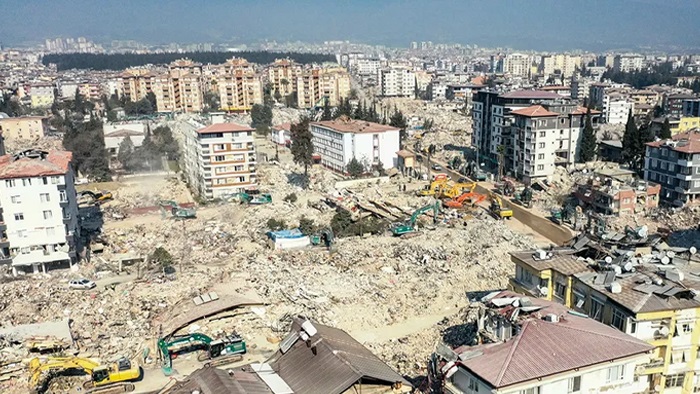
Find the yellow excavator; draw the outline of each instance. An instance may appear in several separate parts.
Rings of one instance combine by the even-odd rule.
[[[430,184],[426,186],[418,192],[418,196],[434,196],[437,194],[441,193],[441,191],[448,187],[448,178],[445,174],[441,176],[437,176]]]
[[[470,183],[457,183],[453,184],[450,188],[444,189],[443,188],[440,194],[440,197],[445,198],[454,199],[464,193],[470,193],[474,191],[476,187],[477,183],[475,182]]]
[[[85,386],[86,390],[95,387],[100,387],[133,381],[141,379],[142,371],[139,366],[132,367],[131,363],[127,358],[122,358],[110,365],[101,365],[93,360],[87,358],[73,357],[50,357],[43,361],[38,358],[34,358],[29,361],[30,385],[37,392],[41,393],[46,390],[50,381],[55,375],[70,371],[82,371],[91,376],[91,380]],[[121,392],[133,391],[133,385],[129,384]]]
[[[505,218],[509,219],[513,217],[513,213],[512,209],[505,207],[501,199],[498,195],[491,193],[490,196],[491,201],[490,210],[494,216],[498,219],[505,219]]]

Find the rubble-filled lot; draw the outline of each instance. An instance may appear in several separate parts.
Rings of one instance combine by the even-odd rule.
[[[321,246],[291,251],[273,251],[266,243],[267,220],[282,219],[293,228],[303,215],[321,226],[328,226],[335,211],[322,201],[325,196],[345,195],[364,201],[375,200],[390,201],[408,211],[426,204],[426,200],[400,191],[398,186],[407,180],[399,178],[386,183],[362,185],[343,191],[335,188],[339,176],[320,168],[311,168],[308,188],[304,189],[301,169],[291,164],[283,153],[281,165],[262,164],[258,170],[262,190],[272,192],[273,204],[254,206],[225,203],[198,207],[196,220],[178,221],[152,213],[130,216],[116,222],[107,216],[103,235],[108,243],[104,253],[81,265],[78,271],[51,271],[48,275],[8,281],[1,286],[3,325],[72,319],[72,330],[81,354],[109,361],[120,355],[138,358],[147,346],[151,351],[151,363],[145,368],[156,368],[154,343],[162,320],[176,313],[171,307],[223,284],[244,293],[256,293],[266,306],[246,309],[233,317],[200,321],[187,329],[212,334],[235,330],[248,340],[263,338],[261,346],[272,349],[284,334],[291,315],[302,314],[321,322],[339,327],[360,338],[385,361],[411,377],[424,373],[416,365],[423,366],[434,345],[435,323],[467,304],[465,292],[504,288],[513,269],[507,252],[532,247],[532,239],[512,232],[505,224],[480,213],[453,227],[443,224],[407,239],[388,234],[337,239],[332,252]],[[157,183],[149,180],[144,191],[135,179],[114,186],[115,199],[110,206],[144,207],[169,196],[181,203],[190,201],[173,179]],[[167,249],[174,258],[177,280],[166,279],[159,266],[147,261],[140,266],[126,266],[128,272],[117,275],[116,258],[123,253],[146,256],[159,247]],[[70,290],[66,280],[76,277],[97,278],[98,288],[86,291]],[[4,362],[27,358],[26,350],[18,345],[6,347],[0,354]],[[99,281],[123,277],[123,283],[102,286]],[[295,203],[282,201],[293,192],[298,197]]]

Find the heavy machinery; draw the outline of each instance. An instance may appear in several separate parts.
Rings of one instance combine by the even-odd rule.
[[[163,338],[158,339],[158,346],[162,359],[162,369],[166,376],[172,374],[172,357],[181,354],[201,350],[205,351],[198,356],[198,361],[214,360],[206,364],[212,366],[221,365],[241,359],[241,355],[246,353],[246,343],[241,337],[235,334],[229,335],[225,335],[218,339],[213,339],[204,334],[198,333],[195,333],[184,336],[178,337],[168,342]]]
[[[450,187],[446,189],[441,190],[440,197],[443,198],[448,198],[453,199],[459,196],[467,190],[471,192],[476,188],[477,182],[471,182],[469,183],[455,183]]]
[[[131,363],[127,358],[122,358],[112,364],[106,365],[101,365],[93,360],[87,358],[71,357],[49,357],[46,361],[42,361],[38,358],[34,358],[29,361],[30,386],[39,392],[43,392],[47,389],[51,378],[62,373],[73,371],[82,371],[91,376],[91,381],[86,383],[85,388],[100,387],[133,381],[140,379],[142,375],[142,369],[138,366],[132,367]],[[125,384],[124,391],[133,391],[133,385],[129,384]]]
[[[512,180],[505,178],[496,186],[496,192],[503,195],[507,197],[513,196],[515,193],[515,186]]]
[[[423,207],[416,210],[409,219],[405,222],[401,222],[393,223],[390,229],[393,235],[399,236],[417,231],[417,218],[422,214],[433,210],[433,223],[435,224],[437,220],[440,209],[440,201],[434,201],[436,202],[427,205]]]
[[[506,218],[508,219],[512,218],[513,214],[512,209],[505,207],[501,199],[498,195],[491,193],[489,197],[490,197],[491,201],[490,208],[491,213],[498,219],[502,219]]]
[[[448,183],[448,179],[447,175],[442,174],[436,177],[430,184],[426,186],[418,192],[418,196],[433,196],[440,193],[443,189],[447,187]]]
[[[334,236],[333,231],[329,228],[327,228],[322,230],[317,233],[310,236],[310,240],[312,245],[321,245],[322,243],[330,250],[333,244]]]
[[[194,208],[189,208],[181,207],[177,202],[170,200],[164,200],[159,202],[159,206],[164,219],[166,217],[168,212],[170,212],[171,216],[178,219],[188,219],[196,217],[196,212]]]
[[[98,203],[102,203],[107,201],[113,199],[113,195],[110,191],[94,192],[87,190],[86,191],[82,191],[78,193],[79,198],[90,198],[93,202]]]
[[[477,193],[473,191],[468,191],[470,192],[466,192],[454,199],[444,201],[444,206],[457,209],[463,208],[467,205],[472,207],[485,200],[487,196],[483,194]]]
[[[533,193],[531,188],[526,186],[520,193],[515,193],[514,200],[515,202],[528,208],[530,208],[532,203],[532,201]]]
[[[259,194],[252,194],[244,192],[240,192],[233,196],[234,199],[238,199],[242,203],[246,203],[252,205],[259,205],[271,203],[272,199],[271,194],[267,193]]]

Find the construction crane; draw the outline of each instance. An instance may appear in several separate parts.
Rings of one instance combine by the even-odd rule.
[[[433,196],[439,193],[447,187],[449,187],[448,184],[449,181],[446,175],[442,174],[436,177],[430,184],[426,186],[418,192],[418,196]]]
[[[501,199],[498,195],[491,193],[490,196],[491,202],[490,207],[490,211],[495,215],[497,219],[502,219],[506,218],[510,219],[513,215],[512,209],[504,207],[503,203]]]
[[[441,190],[440,197],[453,199],[461,195],[466,189],[469,192],[473,192],[477,186],[477,182],[471,182],[469,183],[457,183],[453,184],[450,188]]]
[[[215,362],[208,364],[212,366],[225,364],[239,359],[241,355],[246,353],[246,343],[241,337],[235,334],[229,335],[225,335],[218,339],[213,339],[204,334],[198,333],[195,333],[176,338],[169,342],[162,338],[158,339],[158,346],[162,359],[162,369],[166,376],[172,374],[172,359],[173,355],[195,351],[203,350],[206,351],[198,356],[198,361],[215,360]]]
[[[138,366],[132,367],[131,363],[127,358],[122,358],[110,365],[101,365],[93,360],[87,358],[73,357],[50,357],[43,362],[38,358],[34,358],[29,361],[30,385],[38,392],[44,392],[53,376],[65,372],[73,370],[82,371],[91,376],[91,381],[87,384],[85,388],[98,387],[133,381],[140,379],[142,375],[142,369]],[[131,387],[131,392],[133,389],[133,385],[127,385]]]
[[[433,210],[433,223],[435,224],[437,220],[440,209],[440,201],[435,201],[435,202],[418,209],[413,213],[409,220],[405,222],[401,222],[393,223],[390,229],[393,235],[399,236],[417,231],[417,218],[422,214]]]
[[[188,219],[196,217],[196,212],[194,208],[189,208],[181,207],[177,202],[170,200],[164,200],[159,202],[159,206],[164,219],[167,215],[168,210],[172,217],[180,219]]]

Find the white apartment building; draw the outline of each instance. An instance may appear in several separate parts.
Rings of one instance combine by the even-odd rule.
[[[643,69],[644,59],[641,55],[616,55],[614,59],[613,66],[613,70],[616,72],[629,72]]]
[[[612,124],[626,124],[630,112],[634,110],[634,102],[630,99],[628,95],[623,93],[612,92],[604,94],[603,99],[603,116],[605,123]]]
[[[371,58],[358,58],[354,59],[350,59],[349,64],[349,70],[355,74],[362,75],[377,75],[377,74],[381,67],[381,62],[379,59]]]
[[[378,87],[379,85],[381,95],[387,97],[412,97],[415,95],[416,79],[412,70],[406,67],[392,67],[379,70],[378,73]]]
[[[399,139],[399,129],[375,123],[341,117],[331,121],[323,121],[311,123],[310,127],[313,137],[314,153],[321,156],[321,164],[336,171],[345,173],[347,164],[354,158],[364,164],[366,169],[380,162],[385,170],[396,166],[397,157],[396,152],[400,150]]]
[[[526,182],[530,182],[548,177],[554,174],[556,165],[567,167],[575,163],[578,159],[587,109],[579,107],[575,104],[551,103],[552,104],[533,105],[529,107],[511,111],[512,120],[510,133],[512,137],[513,155],[512,170]],[[591,111],[592,124],[597,124],[597,119],[600,115],[600,111]]]
[[[531,60],[530,56],[518,53],[513,53],[505,56],[503,60],[503,72],[512,76],[528,77],[530,73],[531,65]]]
[[[80,234],[78,222],[78,209],[74,184],[74,175],[71,165],[72,153],[65,151],[50,151],[28,150],[12,155],[0,156],[0,201],[2,222],[0,222],[0,264],[11,265],[15,275],[18,271],[33,272],[47,271],[47,267],[68,266],[76,261],[80,246]]]
[[[582,101],[589,98],[590,86],[592,82],[593,84],[593,79],[585,77],[579,75],[575,75],[571,78],[570,91],[570,95],[572,99]]]
[[[570,78],[581,64],[581,56],[573,56],[565,54],[557,54],[553,55],[543,56],[542,61],[542,70],[545,76],[549,76],[555,74],[561,75],[564,78]]]
[[[256,166],[256,154],[253,134],[254,129],[234,123],[217,123],[200,129],[191,123],[177,128],[178,137],[181,141],[183,154],[184,173],[193,192],[198,193],[202,198],[209,199],[219,198],[257,187]]]

